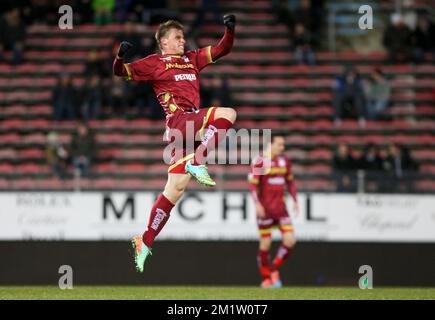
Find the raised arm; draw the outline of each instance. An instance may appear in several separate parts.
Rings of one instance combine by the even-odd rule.
[[[211,54],[213,61],[215,61],[220,58],[228,54],[231,50],[233,46],[235,29],[236,19],[234,15],[225,15],[223,19],[224,23],[226,27],[224,35],[217,45],[211,47]]]
[[[258,218],[264,218],[265,216],[265,210],[259,199],[258,190],[259,185],[260,181],[260,176],[256,174],[256,168],[261,168],[263,164],[259,159],[255,159],[252,164],[251,171],[248,176],[249,189],[250,193],[253,198],[256,210],[256,214]]]
[[[124,61],[123,59],[128,50],[132,47],[132,46],[133,45],[126,41],[121,42],[121,43],[119,47],[117,56],[115,58],[113,65],[113,74],[117,76],[126,77],[128,76],[128,73],[124,65]]]
[[[297,190],[295,180],[292,171],[292,167],[290,162],[288,159],[287,168],[287,174],[286,179],[288,192],[289,192],[292,198],[293,202],[293,212],[297,215],[299,214],[300,208],[299,210],[299,205],[297,199]]]

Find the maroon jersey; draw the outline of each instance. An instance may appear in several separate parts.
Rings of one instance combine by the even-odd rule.
[[[150,81],[156,95],[167,115],[174,113],[178,109],[189,112],[198,110],[200,105],[199,84],[199,72],[209,64],[214,62],[211,55],[211,46],[192,51],[188,51],[183,55],[169,55],[153,54],[141,59],[125,65],[128,73],[127,79],[138,81]]]
[[[255,173],[260,170],[254,170],[263,167],[264,162],[269,160],[264,156],[259,156],[253,161],[251,171],[249,178],[250,188],[255,201],[259,201],[265,209],[267,218],[273,218],[287,216],[288,214],[285,201],[285,190],[288,189],[293,199],[296,201],[296,190],[290,161],[287,156],[284,155],[278,156],[270,160],[270,168],[264,175],[259,175]]]
[[[163,54],[153,54],[141,59],[128,64],[124,64],[121,58],[116,57],[113,66],[113,73],[118,76],[124,76],[127,80],[144,81],[149,81],[152,86],[159,101],[166,113],[168,121],[178,111],[185,113],[189,113],[198,110],[200,106],[199,83],[199,72],[207,65],[216,61],[230,52],[233,45],[235,31],[227,28],[223,37],[216,46],[209,46],[193,51],[187,51],[183,55]]]

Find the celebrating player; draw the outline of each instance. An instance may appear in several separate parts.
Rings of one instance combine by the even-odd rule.
[[[265,154],[257,157],[252,163],[252,170],[249,177],[250,190],[256,206],[257,223],[260,236],[259,250],[257,256],[260,274],[262,278],[261,286],[264,288],[278,288],[282,287],[282,283],[280,279],[279,269],[292,252],[296,242],[292,223],[286,207],[285,198],[285,189],[287,188],[293,200],[293,210],[295,214],[299,214],[299,206],[297,200],[297,194],[294,178],[292,172],[290,160],[284,155],[285,141],[283,135],[272,135],[271,143],[267,146]],[[270,263],[269,251],[272,243],[271,234],[273,228],[279,228],[282,235],[282,242],[272,263]],[[269,167],[268,171],[263,175],[259,175],[256,169],[263,167]]]
[[[169,219],[170,212],[185,190],[192,175],[199,183],[209,186],[214,186],[215,182],[209,176],[205,162],[207,151],[215,147],[236,120],[236,112],[233,108],[213,107],[200,109],[199,82],[199,72],[208,65],[213,63],[230,52],[233,45],[236,20],[235,15],[224,15],[223,20],[226,27],[224,36],[216,46],[210,46],[191,51],[184,51],[185,41],[183,27],[178,21],[170,20],[160,25],[157,30],[155,36],[162,54],[153,54],[131,63],[124,63],[123,57],[132,46],[129,42],[121,42],[113,67],[114,74],[135,81],[149,81],[152,86],[159,101],[166,113],[166,136],[174,138],[168,142],[174,142],[176,136],[182,136],[182,146],[172,154],[171,163],[168,170],[168,179],[163,192],[157,199],[152,207],[147,230],[143,235],[134,237],[132,242],[135,252],[136,270],[143,272],[145,259],[151,254],[151,248],[156,237]],[[197,136],[200,138],[194,144],[194,150],[190,153],[184,146]],[[193,137],[189,128],[193,129]]]

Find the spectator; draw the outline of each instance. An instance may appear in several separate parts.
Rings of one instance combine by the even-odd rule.
[[[320,28],[322,25],[323,12],[324,0],[313,0],[315,1],[307,0],[301,0],[300,5],[293,13],[293,22],[295,25],[299,23],[304,25],[305,29],[311,33],[313,37],[314,47],[317,43],[317,39],[314,38],[321,32]]]
[[[89,176],[90,168],[94,158],[95,144],[94,139],[94,135],[86,125],[85,123],[81,122],[77,125],[77,130],[74,134],[71,142],[70,151],[73,165],[75,170],[79,172],[81,176]]]
[[[294,55],[296,64],[306,64],[311,65],[315,64],[315,60],[314,53],[312,49],[312,37],[310,31],[306,30],[303,24],[299,23],[295,25],[294,40],[294,49],[295,47]]]
[[[93,49],[89,51],[86,64],[84,73],[85,77],[89,78],[95,75],[96,75],[103,78],[107,76],[108,72],[104,62],[100,57],[99,52],[95,49]]]
[[[54,110],[54,116],[55,120],[71,120],[76,118],[76,111],[77,95],[76,90],[72,84],[72,80],[69,74],[64,73],[59,76],[58,82],[52,92],[52,103]]]
[[[18,8],[13,8],[5,13],[0,19],[0,62],[4,61],[4,53],[8,50],[12,50],[13,54],[12,64],[19,64],[22,62],[22,58],[24,46],[24,42],[26,35],[26,31],[25,26],[20,16],[20,12]]]
[[[389,55],[389,61],[392,63],[404,63],[409,62],[411,57],[412,47],[412,35],[411,31],[408,27],[404,22],[401,15],[396,13],[391,16],[391,23],[386,29],[383,36],[383,43],[388,51]]]
[[[58,25],[59,16],[58,9],[61,4],[69,4],[62,2],[58,1],[46,0],[24,0],[22,1],[14,1],[16,4],[20,3],[19,6],[21,10],[22,16],[23,21],[25,25],[39,24],[54,25]],[[74,4],[74,12],[76,12],[76,7]],[[75,21],[76,16],[74,16]]]
[[[294,24],[303,24],[306,29],[312,32],[316,31],[316,27],[315,17],[313,16],[311,0],[301,0],[300,2],[300,6],[295,9],[293,13],[293,18]]]
[[[130,84],[125,81],[120,77],[112,76],[110,87],[110,95],[109,102],[111,107],[111,111],[115,114],[122,116],[125,115],[126,109],[126,97],[127,99],[126,90],[126,86]]]
[[[141,56],[145,56],[152,53],[150,52],[145,52],[142,43],[142,39],[137,33],[135,29],[135,24],[129,21],[126,21],[123,26],[123,32],[119,34],[115,37],[115,42],[113,46],[117,54],[117,50],[121,41],[127,41],[133,45],[132,49],[127,52],[124,58],[127,62],[132,60],[133,56],[136,54],[140,54]]]
[[[176,1],[158,0],[150,0],[146,1],[137,1],[133,8],[133,13],[136,17],[136,20],[148,25],[160,24],[168,20],[179,20],[177,12],[180,11],[174,6],[177,6]]]
[[[83,24],[91,23],[93,22],[95,17],[93,11],[93,4],[91,0],[75,0],[74,7],[73,5],[74,11],[74,23],[78,23]]]
[[[380,148],[371,143],[365,147],[361,156],[358,161],[359,165],[358,164],[359,169],[365,170],[365,180],[367,183],[367,189],[377,187],[378,191],[381,191],[383,187],[383,180],[384,176],[382,172],[383,170],[383,162],[384,160],[381,154]]]
[[[273,0],[272,3],[272,8],[279,22],[285,24],[287,27],[288,31],[292,31],[294,27],[293,17],[290,10],[288,0]]]
[[[381,113],[385,111],[388,106],[391,92],[391,88],[389,82],[380,68],[376,68],[371,74],[368,84],[366,88],[366,103],[367,117],[372,120],[377,119]]]
[[[99,25],[110,24],[112,21],[112,12],[115,4],[115,0],[93,0],[92,5],[92,6],[94,13],[94,20],[95,24]]]
[[[129,106],[134,106],[138,112],[138,116],[143,117],[147,116],[153,119],[160,119],[164,118],[163,110],[155,96],[153,89],[149,86],[145,86],[139,82],[132,82],[128,88],[128,102]],[[148,108],[148,112],[145,112],[146,108]]]
[[[404,167],[406,171],[410,171],[415,172],[419,170],[419,166],[417,162],[413,159],[409,149],[407,147],[403,146],[399,147],[400,151],[403,161]]]
[[[432,54],[432,59],[435,59],[435,42],[434,37],[435,31],[435,27],[434,23],[429,20],[426,16],[420,16],[417,21],[417,26],[414,32],[412,37],[413,43],[415,47],[415,58],[417,63],[425,62],[425,54]]]
[[[58,178],[63,180],[66,176],[67,166],[68,154],[65,148],[61,143],[58,135],[55,131],[51,131],[47,136],[46,152],[46,156],[47,162],[51,167],[54,173]]]
[[[227,106],[232,105],[231,96],[231,92],[228,83],[228,79],[223,79],[218,76],[214,76],[208,86],[203,86],[201,89],[201,94],[202,104],[208,106]]]
[[[333,163],[334,170],[334,174],[337,186],[337,192],[356,192],[356,179],[355,175],[356,163],[355,159],[353,158],[349,149],[348,145],[344,143],[340,143],[334,156]]]
[[[407,148],[401,147],[397,144],[390,144],[388,148],[388,155],[384,164],[384,168],[387,172],[389,176],[389,180],[388,188],[385,190],[389,192],[402,191],[408,192],[411,190],[412,178],[412,172],[417,171],[418,167],[417,163],[413,160]]]
[[[312,1],[308,0],[294,1],[282,0],[272,0],[272,9],[277,17],[278,21],[286,25],[290,33],[292,38],[295,36],[295,28],[297,24],[302,24],[307,32],[309,32],[311,39],[311,47],[316,48],[319,42],[318,34],[321,32],[320,28],[322,24],[324,0],[318,0]]]
[[[83,98],[82,111],[83,119],[87,121],[91,119],[97,119],[100,117],[102,102],[102,93],[101,80],[98,75],[92,75],[85,85],[83,92]]]
[[[196,17],[194,21],[190,27],[190,31],[186,37],[192,37],[197,44],[198,36],[201,30],[201,26],[205,23],[209,22],[207,18],[209,15],[213,17],[213,20],[210,22],[214,22],[214,24],[221,24],[222,15],[221,10],[219,6],[219,2],[216,0],[196,0],[196,6],[197,10],[196,13]]]
[[[369,143],[364,149],[363,153],[360,158],[359,161],[359,167],[362,169],[369,171],[381,171],[383,168],[383,160],[380,153],[379,147],[378,147],[372,143]]]
[[[126,21],[128,13],[133,4],[134,4],[135,0],[116,0],[116,18],[117,22],[122,23],[125,21]]]
[[[397,178],[403,178],[406,171],[417,171],[418,167],[417,163],[413,160],[410,154],[408,149],[404,147],[401,147],[397,144],[390,144],[388,148],[388,155],[385,164],[385,169],[389,172],[393,174]]]
[[[145,86],[139,82],[125,82],[125,94],[128,107],[132,106],[137,109],[137,113],[139,117],[148,117],[156,120],[165,118],[165,114],[162,107],[157,99],[153,90],[151,86]],[[148,109],[148,111],[145,110]]]
[[[148,103],[150,110],[149,117],[154,120],[158,120],[165,119],[166,116],[160,104],[155,95],[150,90],[149,92],[148,99]]]
[[[335,125],[340,127],[342,114],[346,111],[352,116],[356,113],[358,118],[360,127],[365,127],[365,110],[364,101],[365,101],[363,85],[358,72],[354,67],[350,67],[345,70],[343,75],[337,78],[333,96],[333,104],[335,116]]]

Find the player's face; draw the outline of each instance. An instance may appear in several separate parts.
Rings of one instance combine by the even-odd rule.
[[[166,36],[162,38],[161,42],[162,44],[162,48],[165,54],[173,54],[180,55],[184,54],[184,46],[185,42],[184,35],[183,31],[178,29],[173,28],[169,30]]]
[[[273,156],[278,156],[283,154],[285,149],[285,141],[283,137],[282,137],[276,136],[278,137],[274,137],[274,139],[271,145],[271,151]]]

